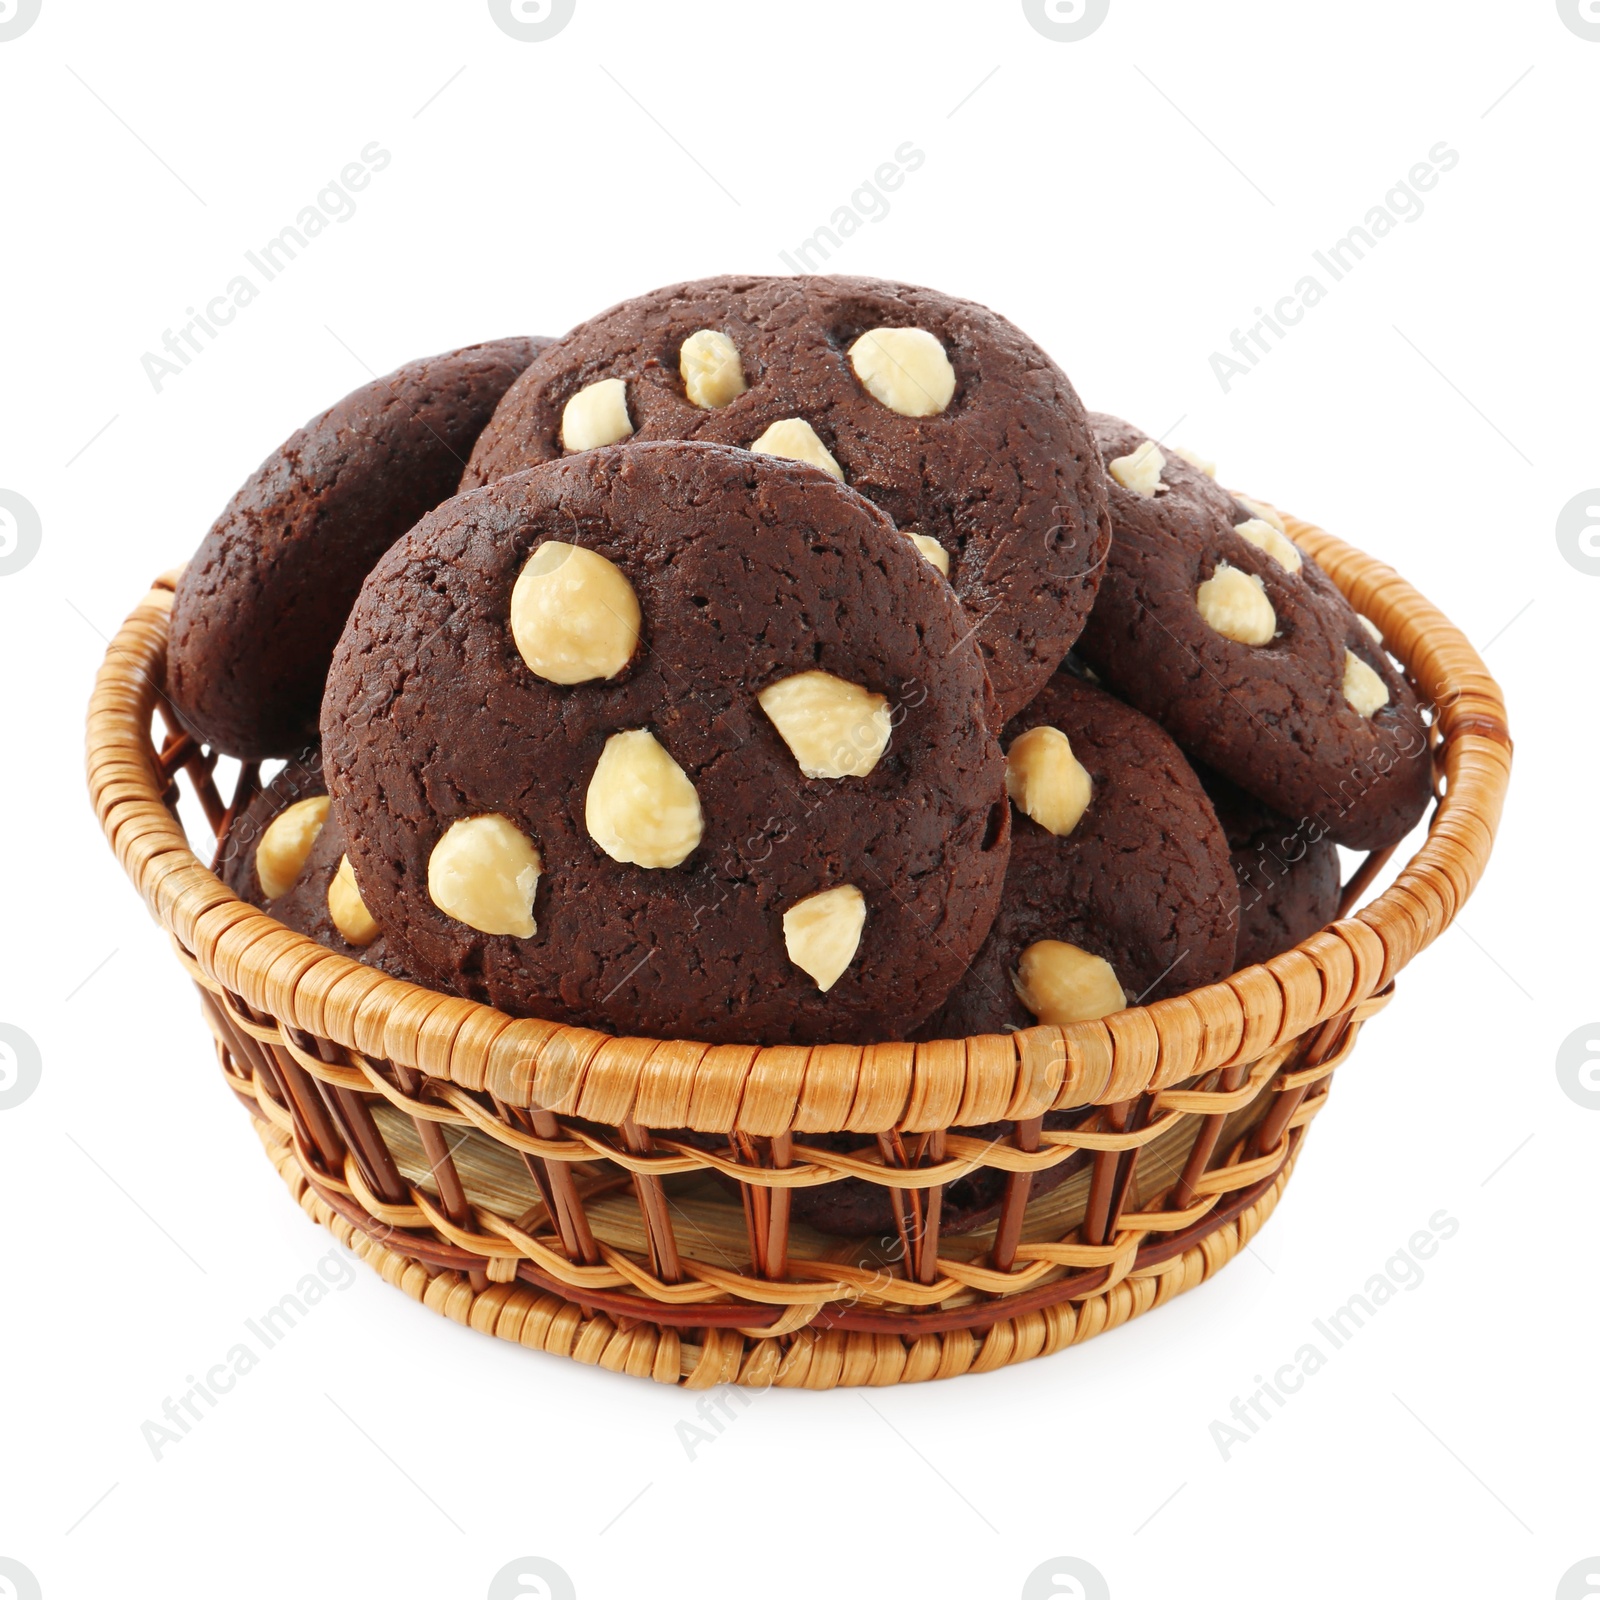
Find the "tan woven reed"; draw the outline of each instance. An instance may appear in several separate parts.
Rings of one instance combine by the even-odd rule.
[[[88,720],[88,785],[108,840],[196,982],[224,1072],[300,1204],[412,1296],[481,1331],[657,1381],[822,1387],[912,1381],[989,1369],[1077,1343],[1204,1280],[1247,1242],[1278,1200],[1301,1140],[1364,1021],[1388,1002],[1396,973],[1447,926],[1484,871],[1508,779],[1511,747],[1500,691],[1460,632],[1392,571],[1315,527],[1288,518],[1289,531],[1380,630],[1432,708],[1437,800],[1425,843],[1381,897],[1353,910],[1385,861],[1370,857],[1346,887],[1343,918],[1287,954],[1195,992],[1090,1023],[931,1043],[766,1048],[636,1039],[526,1019],[403,983],[333,953],[235,898],[190,850],[177,817],[181,771],[220,840],[259,782],[250,766],[227,802],[213,783],[214,758],[168,722],[160,696],[173,573],[158,581],[110,645]],[[790,1223],[791,1191],[853,1177],[889,1190],[896,1229],[880,1240],[839,1241]],[[940,1237],[940,1186],[983,1167],[1006,1175],[999,1220],[968,1235]],[[1031,1176],[1070,1159],[1079,1169],[1048,1193],[1034,1195]],[[1071,1130],[1044,1130],[1047,1110],[1092,1107]],[[951,1130],[1012,1121],[1011,1136],[989,1143]],[[683,1128],[726,1136],[720,1152],[671,1136]],[[860,1136],[848,1154],[815,1142],[838,1132]]]

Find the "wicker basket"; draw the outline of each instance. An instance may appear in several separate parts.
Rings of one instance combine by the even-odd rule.
[[[1247,1243],[1279,1200],[1304,1134],[1364,1021],[1388,1003],[1397,971],[1446,927],[1485,868],[1508,779],[1511,747],[1500,692],[1463,636],[1392,571],[1312,526],[1289,519],[1290,531],[1380,630],[1431,707],[1437,798],[1426,842],[1382,896],[1351,913],[1385,861],[1370,857],[1345,888],[1340,920],[1287,954],[1192,993],[1090,1023],[920,1044],[764,1048],[628,1038],[527,1019],[391,979],[325,949],[234,897],[191,852],[176,817],[182,769],[220,842],[260,780],[247,766],[227,802],[213,783],[214,757],[166,722],[160,696],[173,577],[159,581],[118,633],[100,671],[88,721],[88,784],[107,838],[196,983],[225,1077],[299,1204],[412,1297],[485,1333],[663,1383],[807,1386],[907,1382],[991,1369],[1077,1343],[1200,1283]],[[855,1178],[888,1188],[895,1227],[878,1238],[842,1241],[790,1223],[794,1188]],[[940,1237],[940,1186],[980,1168],[998,1169],[999,1218],[980,1232]],[[1071,1129],[1046,1131],[1044,1112],[1092,1107]],[[1072,1159],[1067,1181],[1036,1194],[1033,1175]],[[959,1131],[1004,1119],[1015,1131],[994,1142]]]

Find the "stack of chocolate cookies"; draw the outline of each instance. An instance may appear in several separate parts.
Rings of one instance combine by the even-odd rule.
[[[559,339],[508,339],[417,362],[354,393],[292,436],[239,491],[186,570],[174,599],[167,693],[186,727],[214,750],[253,762],[286,760],[225,839],[219,868],[234,891],[337,952],[509,1012],[633,1034],[763,1044],[942,1038],[1085,1020],[1204,985],[1293,946],[1337,915],[1340,846],[1381,851],[1417,824],[1433,792],[1426,716],[1403,672],[1274,511],[1221,489],[1208,466],[1082,405],[1062,370],[1020,330],[990,310],[925,289],[868,279],[726,277],[668,287],[611,309]]]

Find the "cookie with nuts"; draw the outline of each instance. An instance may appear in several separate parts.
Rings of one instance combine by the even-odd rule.
[[[410,979],[410,972],[395,942],[386,938],[366,907],[349,864],[338,822],[332,818],[319,752],[314,749],[287,763],[235,818],[221,842],[214,870],[239,897],[271,913],[277,920],[333,950],[399,978]]]
[[[1312,936],[1338,917],[1341,885],[1339,853],[1314,821],[1297,823],[1276,812],[1210,768],[1195,768],[1211,800],[1227,839],[1240,895],[1236,965],[1243,967],[1264,962]]]
[[[1421,818],[1433,791],[1428,727],[1417,694],[1366,623],[1312,558],[1289,539],[1278,513],[1220,488],[1206,469],[1112,416],[1094,415],[1093,426],[1108,467],[1115,534],[1106,573],[1078,650],[1115,692],[1161,723],[1183,748],[1280,813],[1354,849],[1375,850],[1394,844]]]
[[[923,288],[865,278],[816,276],[788,278],[720,277],[663,288],[605,311],[556,342],[512,386],[475,448],[461,487],[473,488],[534,464],[625,440],[695,439],[810,462],[871,500],[950,583],[974,627],[1004,717],[1022,709],[1062,660],[1089,612],[1109,538],[1104,477],[1082,405],[1061,369],[1014,325],[984,307]]]
[[[599,449],[502,479],[438,508],[383,558],[367,582],[334,657],[321,719],[333,807],[369,905],[438,985],[509,1011],[648,1035],[759,1043],[869,1040],[902,1036],[937,1004],[976,950],[997,904],[1010,838],[992,696],[969,626],[947,585],[873,506],[812,466],[724,447],[682,442]]]
[[[168,657],[168,697],[186,728],[211,748],[246,759],[285,757],[314,743],[328,660],[363,579],[379,556],[423,514],[452,495],[474,443],[505,391],[547,340],[514,338],[472,346],[414,362],[357,389],[293,434],[247,479],[204,539],[175,590]]]
[[[1239,898],[1225,837],[1206,793],[1176,744],[1155,722],[1064,668],[1027,709],[1005,727],[1007,786],[1015,812],[1012,850],[997,920],[969,969],[918,1036],[932,1039],[1092,1019],[1218,981],[1234,969]]]

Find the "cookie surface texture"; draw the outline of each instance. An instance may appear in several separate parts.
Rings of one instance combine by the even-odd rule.
[[[874,502],[947,578],[973,623],[1004,717],[1021,708],[1049,677],[1082,627],[1099,580],[1109,535],[1104,474],[1082,406],[1064,372],[1012,323],[984,307],[922,288],[867,278],[814,276],[801,278],[722,277],[675,285],[620,304],[555,341],[514,385],[480,438],[461,487],[473,488],[596,439],[697,439],[810,460]]]
[[[940,1001],[979,944],[997,903],[1011,836],[990,692],[969,625],[941,578],[872,506],[813,467],[717,446],[652,443],[603,448],[507,478],[441,506],[388,554],[369,578],[336,653],[323,710],[324,753],[336,815],[371,909],[442,986],[509,1011],[639,1034],[720,1042],[856,1042],[901,1037]],[[618,670],[614,648],[637,626],[636,645]]]
[[[1259,964],[1309,938],[1337,918],[1341,888],[1338,850],[1313,824],[1297,825],[1211,770],[1198,771],[1227,837],[1240,893],[1237,966]]]
[[[290,436],[241,487],[200,545],[174,592],[168,664],[168,693],[185,727],[211,747],[245,759],[285,758],[315,743],[322,690],[331,653],[364,577],[380,555],[423,514],[452,495],[473,444],[504,392],[546,341],[515,337],[416,361],[353,392]]]
[[[940,1011],[918,1031],[921,1038],[959,1037],[1033,1026],[1036,1021],[1086,1020],[1038,1015],[1023,1002],[1032,949],[1046,963],[1060,945],[1106,964],[1129,1005],[1154,1001],[1218,980],[1233,971],[1239,899],[1225,837],[1200,782],[1172,740],[1153,721],[1063,669],[1028,709],[1005,727],[1001,742],[1012,755],[1033,729],[1048,728],[1064,735],[1090,783],[1090,802],[1067,834],[1053,833],[1022,810],[1015,781],[1012,853],[997,919],[981,950]]]
[[[1421,817],[1433,792],[1428,729],[1417,694],[1349,603],[1306,551],[1301,551],[1253,504],[1244,504],[1176,453],[1154,452],[1161,468],[1150,492],[1124,486],[1123,477],[1138,485],[1150,441],[1134,427],[1111,416],[1091,419],[1110,470],[1114,539],[1096,604],[1077,649],[1114,692],[1160,722],[1185,750],[1295,822],[1315,821],[1327,838],[1360,850],[1381,849],[1400,840]]]
[[[236,895],[270,914],[293,930],[314,939],[337,953],[375,967],[393,977],[412,980],[405,956],[382,932],[365,944],[352,944],[334,920],[329,903],[330,892],[346,852],[341,829],[329,810],[313,805],[319,799],[327,801],[319,751],[313,749],[289,762],[250,802],[229,831],[216,866],[217,873]],[[273,896],[262,883],[259,856],[264,847],[269,853],[280,840],[272,825],[296,807],[310,808],[311,814],[292,834],[306,851],[297,864],[280,856],[278,866],[287,882]]]

